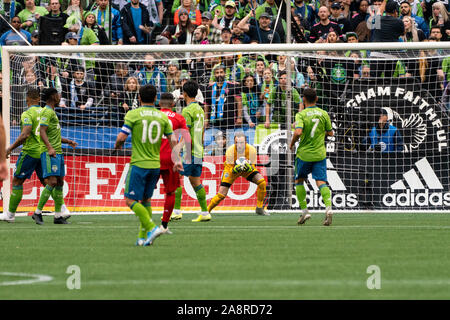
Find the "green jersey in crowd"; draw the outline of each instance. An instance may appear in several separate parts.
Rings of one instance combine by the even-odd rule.
[[[326,151],[324,139],[327,131],[332,131],[332,127],[330,118],[327,112],[316,106],[311,106],[297,113],[295,118],[296,120],[296,129],[301,128],[303,129],[300,141],[295,155],[303,161],[313,162],[320,161],[326,158]]]
[[[173,132],[171,124],[166,114],[158,110],[153,106],[142,106],[127,113],[124,120],[124,124],[122,128],[122,132],[132,135],[132,154],[130,164],[145,169],[156,169],[160,168],[160,154],[161,140],[163,135],[170,136]]]
[[[42,108],[37,105],[33,105],[23,112],[21,116],[21,131],[26,126],[31,126],[32,129],[30,135],[24,143],[22,148],[22,152],[36,159],[40,158],[41,151],[40,148],[40,133],[39,129],[40,115]]]
[[[62,154],[61,131],[59,120],[54,110],[50,106],[46,105],[42,110],[40,114],[40,123],[39,121],[40,126],[46,126],[48,127],[46,132],[49,142],[57,154]],[[49,151],[41,138],[40,143],[40,149],[41,153]]]
[[[183,109],[182,115],[186,120],[186,124],[189,129],[189,131],[191,138],[191,148],[192,156],[198,159],[203,159],[203,140],[204,122],[205,118],[203,109],[197,102],[193,102]]]

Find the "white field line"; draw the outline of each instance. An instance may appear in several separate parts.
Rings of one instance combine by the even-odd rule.
[[[189,280],[183,279],[164,279],[114,280],[85,280],[81,279],[81,289],[90,286],[126,286],[131,285],[135,286],[144,285],[189,285],[210,286],[225,285],[239,287],[245,286],[246,287],[288,287],[311,286],[317,287],[330,286],[339,286],[366,287],[368,280],[334,280],[330,279],[304,280],[297,280],[293,279],[283,280],[257,279],[193,279]],[[418,286],[450,286],[450,279],[412,279],[390,280],[385,279],[381,281],[381,286]],[[52,281],[52,276],[37,275],[26,275],[34,278],[29,280],[0,282],[0,286],[5,286],[34,284],[58,286],[66,286],[66,281]],[[0,275],[6,275],[9,273],[3,272]],[[42,277],[37,279],[36,276]]]
[[[0,286],[26,285],[31,284],[46,282],[52,281],[53,277],[47,275],[33,274],[20,273],[8,272],[0,272],[0,276],[19,277],[27,278],[28,279],[20,280],[8,281],[0,282]]]

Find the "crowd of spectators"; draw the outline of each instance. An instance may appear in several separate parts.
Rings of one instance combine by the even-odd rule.
[[[106,59],[91,59],[92,55],[75,53],[64,58],[46,59],[38,57],[13,57],[12,65],[17,71],[12,76],[12,98],[16,111],[11,113],[18,117],[25,106],[23,97],[30,86],[54,86],[62,95],[60,113],[64,122],[77,124],[120,126],[125,113],[139,105],[137,94],[139,86],[150,83],[158,88],[158,98],[162,92],[173,92],[177,99],[176,107],[179,112],[183,106],[181,88],[184,80],[194,79],[200,83],[200,89],[197,98],[204,105],[207,127],[212,130],[210,137],[225,135],[227,130],[239,127],[253,131],[258,124],[269,130],[274,125],[286,126],[286,105],[287,69],[291,65],[293,117],[301,105],[301,90],[306,86],[315,87],[320,95],[319,105],[337,105],[347,82],[370,77],[411,77],[423,84],[437,100],[448,103],[447,83],[450,72],[450,59],[430,51],[420,51],[420,59],[410,60],[393,59],[383,62],[370,63],[370,52],[365,51],[330,52],[331,58],[290,58],[284,55],[247,54],[215,56],[211,53],[192,55],[183,59],[162,59],[150,53],[127,61],[113,61]],[[0,45],[68,45],[217,44],[292,43],[383,42],[450,41],[450,28],[449,3],[431,0],[403,0],[386,2],[381,0],[291,0],[292,39],[286,39],[286,2],[278,0],[71,0],[2,0],[0,8]]]

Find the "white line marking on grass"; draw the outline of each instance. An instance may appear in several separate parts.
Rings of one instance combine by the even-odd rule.
[[[8,281],[0,282],[0,286],[26,285],[41,282],[48,282],[53,280],[53,277],[47,275],[31,274],[20,273],[4,272],[0,272],[0,276],[8,276],[21,277],[32,278],[30,279],[22,280]]]
[[[287,287],[310,286],[318,287],[322,286],[343,286],[366,287],[366,280],[335,280],[329,279],[323,280],[319,279],[315,280],[297,280],[293,279],[285,280],[255,279],[254,280],[248,279],[237,280],[233,279],[202,279],[198,280],[176,279],[146,279],[134,280],[130,279],[128,280],[83,280],[83,286],[122,286],[131,285],[135,286],[142,285],[184,285],[191,286],[195,285],[206,286],[211,286],[224,285],[241,287],[242,286],[248,287],[255,286],[268,287],[272,286],[277,287]],[[402,280],[382,280],[382,286],[396,286],[450,286],[450,279],[410,280],[404,279]],[[57,280],[50,283],[46,283],[46,285],[61,285],[65,283]]]

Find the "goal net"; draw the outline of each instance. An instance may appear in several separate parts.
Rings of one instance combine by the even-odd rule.
[[[173,110],[180,113],[185,106],[182,93],[182,84],[189,79],[197,81],[200,87],[197,99],[204,107],[206,120],[202,181],[209,200],[217,193],[223,173],[226,149],[233,144],[236,133],[242,132],[258,152],[256,165],[267,181],[266,207],[270,211],[295,211],[299,208],[294,186],[295,154],[288,147],[294,129],[295,115],[303,108],[302,91],[306,86],[315,88],[319,97],[317,105],[329,113],[336,136],[326,139],[328,184],[332,192],[332,202],[334,210],[357,211],[373,210],[382,211],[450,211],[448,146],[449,142],[450,74],[450,47],[436,43],[422,43],[394,48],[395,44],[381,48],[379,44],[333,44],[206,46],[86,46],[3,48],[3,114],[11,145],[21,133],[20,118],[26,107],[26,93],[29,88],[55,87],[61,94],[61,104],[55,110],[59,118],[63,137],[76,141],[79,145],[74,149],[63,144],[66,169],[64,199],[69,209],[76,212],[93,212],[128,211],[123,196],[131,149],[130,138],[121,152],[113,153],[114,143],[127,111],[139,107],[138,87],[150,83],[157,87],[158,93],[171,92],[175,99]],[[257,186],[242,178],[238,178],[217,211],[255,211]],[[34,174],[24,185],[24,196],[17,211],[34,211],[43,187]],[[308,205],[311,210],[322,210],[325,206],[311,174],[305,181]],[[199,211],[199,206],[188,179],[183,178],[182,211]],[[152,204],[156,211],[161,210],[164,200],[164,190],[161,179],[154,193]],[[5,206],[11,189],[11,181],[5,181],[2,192]],[[9,158],[12,179],[20,147]],[[52,211],[53,202],[49,201],[45,210]]]

